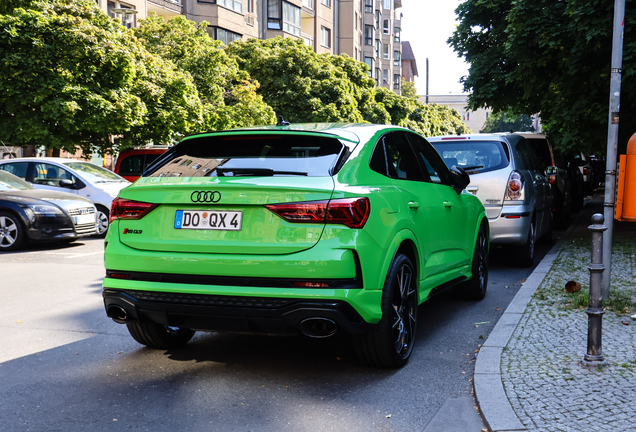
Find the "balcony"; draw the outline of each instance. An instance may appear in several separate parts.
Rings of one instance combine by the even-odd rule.
[[[174,0],[148,0],[148,12],[156,12],[160,16],[173,16],[182,14],[182,6],[178,1]]]
[[[303,0],[302,3],[302,5],[303,7],[313,11],[315,10],[315,0]]]
[[[307,45],[313,49],[314,47],[314,39],[312,36],[305,33],[301,33],[301,37],[304,41],[306,45]]]

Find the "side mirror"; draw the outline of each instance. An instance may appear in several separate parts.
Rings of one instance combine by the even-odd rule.
[[[454,188],[458,194],[467,187],[470,182],[470,178],[468,174],[461,168],[455,165],[453,165],[450,170],[450,178],[454,186]]]
[[[59,182],[59,186],[67,188],[72,188],[74,185],[73,181],[69,179],[61,179]]]

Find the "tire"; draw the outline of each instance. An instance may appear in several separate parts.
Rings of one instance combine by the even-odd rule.
[[[554,220],[551,212],[550,217],[550,225],[548,231],[539,239],[539,243],[543,244],[550,245],[553,243],[554,233],[553,226],[554,228]]]
[[[418,302],[416,273],[410,260],[405,254],[397,254],[390,267],[384,284],[381,304],[382,312],[382,319],[370,332],[354,337],[354,347],[359,360],[368,365],[390,368],[398,368],[404,366],[408,361],[413,349],[417,324],[417,316]]]
[[[534,220],[530,226],[528,237],[527,241],[522,246],[518,247],[515,251],[515,265],[519,267],[530,267],[534,264],[535,246],[535,225]]]
[[[453,292],[456,297],[465,300],[481,300],[485,297],[488,283],[489,253],[488,238],[486,228],[482,225],[479,230],[474,252],[472,264],[472,276],[470,280],[458,284],[453,287]]]
[[[5,212],[0,212],[0,251],[11,251],[19,249],[25,241],[26,232],[17,216],[11,213]]]
[[[97,221],[96,225],[97,229],[96,236],[101,237],[105,237],[109,226],[109,210],[99,204],[97,207],[96,205],[97,215],[96,213]]]
[[[137,321],[133,321],[126,324],[131,335],[137,342],[150,348],[159,349],[169,349],[181,347],[187,343],[194,335],[195,331],[184,328],[175,328],[153,323],[140,323]]]

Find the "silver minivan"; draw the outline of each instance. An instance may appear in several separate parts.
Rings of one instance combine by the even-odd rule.
[[[465,170],[470,176],[470,183],[466,190],[477,196],[484,205],[490,224],[490,242],[494,245],[505,245],[511,247],[514,254],[514,264],[523,267],[533,266],[534,260],[534,248],[537,238],[552,242],[552,195],[546,168],[540,160],[527,140],[522,136],[510,133],[502,134],[474,134],[432,137],[427,139],[435,147],[449,167],[457,166]]]

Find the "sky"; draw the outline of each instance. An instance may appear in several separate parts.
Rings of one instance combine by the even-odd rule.
[[[468,74],[468,65],[447,45],[446,41],[452,34],[457,24],[456,17],[454,10],[463,2],[459,0],[402,0],[402,6],[401,11],[403,15],[401,27],[401,40],[410,42],[417,64],[419,77],[414,78],[418,94],[426,95],[426,59],[429,58],[429,95],[460,94],[464,91],[458,79]]]

